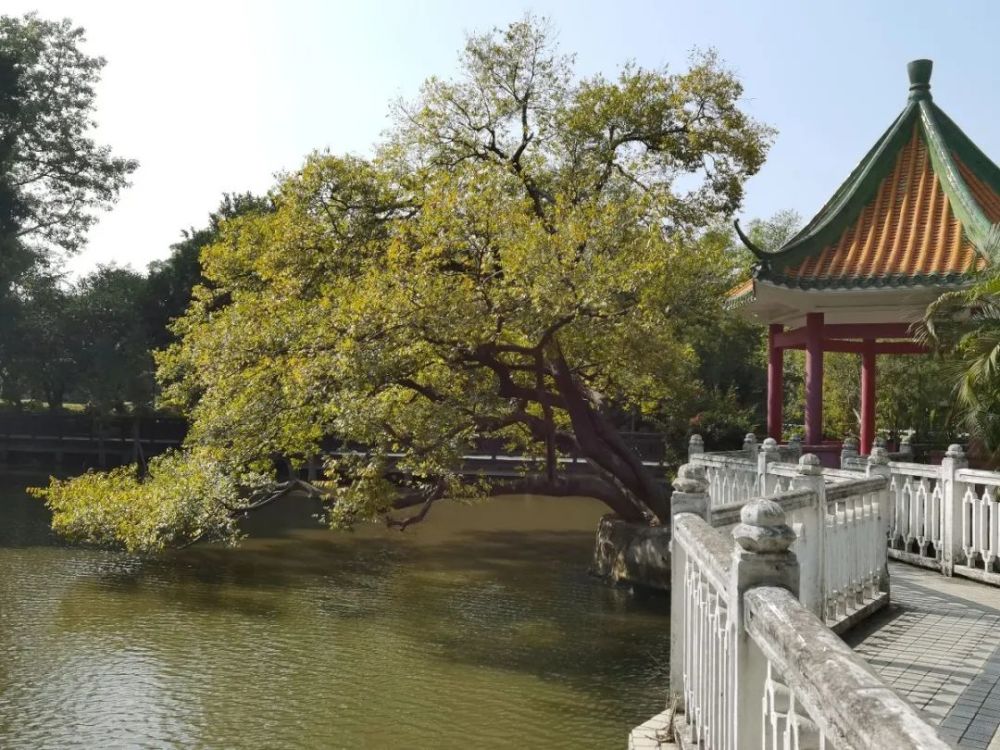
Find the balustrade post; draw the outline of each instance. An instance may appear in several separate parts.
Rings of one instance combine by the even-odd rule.
[[[866,475],[870,477],[881,476],[885,478],[885,486],[878,494],[879,522],[879,536],[885,541],[883,554],[887,557],[882,567],[883,572],[880,580],[880,591],[888,593],[890,584],[887,561],[890,542],[889,534],[894,510],[892,500],[890,495],[891,471],[888,452],[884,447],[873,447],[866,468]]]
[[[914,450],[912,444],[912,435],[906,435],[901,438],[900,442],[899,451],[900,453],[906,461],[911,461],[914,454]]]
[[[801,435],[795,434],[789,440],[789,447],[796,460],[803,455],[802,439]]]
[[[958,481],[956,475],[957,471],[968,467],[968,460],[960,444],[951,444],[942,460],[940,480],[942,491],[943,549],[937,552],[943,574],[953,576],[955,564],[966,563],[966,553],[964,545],[964,525],[966,518],[964,498],[967,487],[965,483]]]
[[[741,523],[731,532],[736,543],[728,588],[730,621],[736,626],[733,684],[721,687],[732,691],[735,723],[733,730],[734,746],[739,748],[759,746],[762,730],[762,706],[767,675],[767,660],[745,629],[744,592],[755,586],[783,586],[797,595],[799,587],[799,567],[795,554],[789,551],[796,535],[785,522],[785,515],[780,505],[770,499],[760,498],[748,503],[741,509]]]
[[[826,509],[825,486],[821,461],[817,455],[809,453],[799,459],[798,474],[791,482],[792,489],[809,490],[813,497],[810,512],[803,514],[803,522],[795,526],[796,542],[796,555],[801,569],[799,595],[801,603],[821,619],[826,619],[826,603],[828,594],[825,590],[824,581],[826,534]]]
[[[859,457],[859,443],[857,439],[850,435],[845,437],[842,443],[842,447],[840,461],[840,468],[848,468],[852,461]]]
[[[775,439],[769,437],[764,440],[758,452],[757,459],[757,494],[764,495],[770,494],[770,488],[767,481],[767,464],[773,462],[778,461],[780,457],[779,447]]]
[[[744,439],[743,448],[744,452],[746,452],[751,459],[756,459],[759,447],[757,441],[755,433],[747,433]]]
[[[678,711],[684,711],[684,651],[685,637],[684,630],[686,601],[685,594],[686,558],[682,545],[671,542],[671,594],[670,643],[670,704],[675,704]],[[671,516],[672,520],[682,513],[692,513],[702,518],[708,518],[709,510],[708,483],[706,479],[704,467],[688,463],[681,466],[673,483],[674,491],[671,497]]]
[[[692,434],[689,439],[689,461],[691,456],[704,454],[704,443],[702,437],[697,434]]]

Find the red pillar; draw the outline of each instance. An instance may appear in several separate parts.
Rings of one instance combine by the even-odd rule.
[[[875,342],[871,340],[865,340],[862,355],[861,386],[861,417],[860,454],[869,455],[875,436],[875,393],[876,367]]]
[[[769,327],[768,348],[767,413],[767,428],[768,436],[780,442],[782,438],[783,418],[783,350],[775,345],[775,336],[784,330],[784,326],[772,323]]]
[[[819,445],[823,439],[822,424],[823,355],[823,345],[822,340],[824,320],[824,313],[806,313],[806,393],[805,420],[806,433],[805,440],[807,445]]]

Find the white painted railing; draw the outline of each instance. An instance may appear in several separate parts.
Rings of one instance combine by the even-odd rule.
[[[816,613],[826,602],[816,591],[841,581],[837,596],[849,598],[855,605],[881,587],[886,523],[880,510],[887,501],[885,477],[852,477],[828,488],[816,456],[805,456],[789,491],[750,501],[739,510],[740,523],[727,534],[713,524],[731,521],[732,509],[711,510],[703,465],[682,466],[673,497],[671,648],[671,689],[676,710],[674,726],[686,746],[712,750],[751,748],[885,748],[938,750],[947,746],[921,717],[865,666]],[[827,549],[848,544],[852,535],[858,539],[859,561],[847,567],[827,565],[827,578],[810,561],[819,558],[815,547],[825,539]]]
[[[885,479],[881,477],[867,478],[838,482],[826,487],[826,506],[823,540],[824,572],[824,604],[826,621],[839,624],[853,617],[874,602],[878,602],[888,590],[888,574],[886,542],[889,505]]]
[[[830,587],[829,616],[836,611],[839,619],[851,611],[851,602],[860,599],[859,591],[870,591],[872,558],[880,559],[873,547],[888,542],[888,556],[903,562],[1000,585],[1000,473],[970,469],[960,445],[951,445],[940,466],[889,460],[885,449],[877,446],[869,457],[857,457],[856,447],[847,440],[841,458],[844,469],[822,468],[823,485],[839,498],[839,505],[827,507],[824,536],[830,539],[821,568]],[[689,463],[704,467],[709,481],[710,508],[719,513],[718,525],[735,524],[738,509],[755,496],[776,497],[796,487],[799,466],[785,460],[796,453],[799,446],[780,446],[769,438],[759,445],[749,435],[742,450],[720,454],[703,452],[700,437],[693,436]],[[878,476],[888,477],[887,499],[879,500],[878,512],[873,497],[844,495],[851,482]],[[849,544],[858,546],[863,537],[866,546],[856,548],[858,558],[843,555],[841,537],[854,539]],[[803,523],[801,509],[789,515],[792,523]],[[859,537],[859,524],[868,530]]]
[[[672,562],[682,569],[683,587],[678,616],[682,621],[685,644],[683,650],[683,697],[687,712],[690,736],[699,746],[724,749],[737,748],[729,718],[733,711],[735,671],[735,639],[736,626],[731,617],[727,592],[730,559],[725,546],[717,544],[710,527],[689,514],[683,514],[674,530],[674,539],[679,548]]]
[[[890,542],[895,548],[926,558],[936,559],[936,551],[942,548],[943,540],[944,499],[941,467],[912,463],[892,462],[890,466],[890,493],[893,503],[892,523],[890,527]]]
[[[701,436],[693,435],[689,444],[689,461],[702,466],[709,485],[712,508],[744,503],[756,494],[758,478],[758,463],[755,450],[746,443],[743,451],[734,451],[705,453]]]
[[[965,567],[974,569],[981,565],[984,576],[996,575],[996,565],[1000,549],[1000,474],[968,469],[959,469],[956,473],[956,488],[961,494],[961,518],[962,550],[965,556]]]

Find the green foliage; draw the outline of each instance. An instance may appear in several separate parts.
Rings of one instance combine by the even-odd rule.
[[[170,255],[164,260],[151,263],[148,270],[145,293],[139,313],[144,320],[151,339],[151,347],[158,350],[173,341],[168,326],[175,319],[183,314],[191,300],[193,287],[204,282],[199,261],[201,250],[219,239],[222,221],[248,213],[270,211],[270,202],[268,198],[246,193],[225,194],[218,208],[210,214],[207,225],[201,228],[191,228],[183,232],[183,240],[171,246]]]
[[[0,16],[0,374],[3,397],[16,402],[33,390],[44,390],[50,403],[60,404],[65,390],[70,360],[65,347],[67,332],[54,323],[66,294],[53,279],[51,267],[61,253],[78,251],[98,211],[112,205],[137,163],[113,155],[110,148],[93,141],[95,92],[105,60],[83,53],[84,32],[68,20],[49,21],[30,14],[20,17]],[[53,358],[40,363],[42,351],[52,354]],[[34,371],[25,368],[25,362],[33,363]]]
[[[31,493],[44,500],[53,514],[53,530],[69,539],[102,545],[120,545],[131,551],[154,551],[200,539],[213,539],[234,543],[239,537],[236,520],[240,510],[248,505],[244,497],[267,484],[271,477],[243,472],[234,474],[231,468],[200,452],[169,452],[150,460],[147,475],[141,478],[134,467],[124,467],[101,473],[90,472],[70,480],[52,478],[48,487],[32,489]]]
[[[3,398],[18,407],[25,399],[43,399],[53,409],[61,408],[65,397],[77,400],[98,414],[123,411],[128,403],[135,410],[151,409],[156,390],[152,352],[173,340],[167,326],[171,320],[181,315],[190,301],[192,288],[201,281],[198,251],[219,238],[219,226],[223,219],[268,209],[268,200],[248,194],[225,196],[218,210],[210,215],[206,228],[189,230],[164,261],[153,262],[147,275],[114,266],[102,267],[71,284],[49,274],[33,273],[23,278],[14,293],[0,307],[6,309],[4,355],[0,360],[0,380]]]
[[[569,451],[584,456],[598,472],[585,490],[628,518],[670,517],[665,495],[615,429],[611,413],[663,414],[688,403],[697,390],[695,344],[721,310],[718,292],[731,272],[724,246],[704,234],[740,204],[743,183],[762,163],[771,132],[738,110],[742,87],[711,53],[694,58],[690,70],[677,74],[626,66],[615,79],[573,77],[570,58],[554,51],[548,28],[530,19],[469,40],[457,81],[427,80],[417,101],[398,105],[398,124],[373,160],[314,153],[300,170],[283,178],[272,194],[274,210],[223,221],[218,242],[201,250],[205,286],[196,287],[191,307],[172,327],[179,341],[157,357],[166,403],[188,412],[192,422],[187,451],[232,466],[265,470],[275,454],[299,460],[319,452],[321,439],[333,434],[364,451],[329,460],[335,524],[374,518],[390,509],[402,490],[386,472],[392,464],[406,494],[426,500],[512,491],[511,483],[469,483],[460,473],[461,456],[486,438],[548,459]],[[544,492],[580,493],[583,480],[561,476],[553,462]],[[65,487],[66,509],[73,507],[73,483]]]
[[[990,263],[971,288],[944,294],[928,308],[923,324],[922,337],[937,350],[943,361],[943,369],[954,389],[955,411],[959,419],[975,441],[995,460],[1000,456],[1000,225],[995,225],[991,231],[984,251]]]
[[[896,436],[910,430],[915,431],[915,442],[931,441],[943,447],[956,440],[963,429],[954,404],[955,364],[941,357],[880,355],[877,359],[877,421],[880,426]]]
[[[96,221],[94,210],[110,206],[126,183],[137,162],[113,156],[109,147],[96,144],[89,136],[94,126],[93,117],[96,86],[105,60],[83,53],[84,31],[67,20],[49,21],[30,13],[22,17],[0,16],[0,84],[8,97],[0,114],[0,178],[3,189],[8,229],[12,229],[18,241],[39,254],[54,249],[73,251],[81,246],[88,228]]]

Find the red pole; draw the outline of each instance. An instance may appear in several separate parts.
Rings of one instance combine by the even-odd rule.
[[[782,438],[783,422],[783,350],[775,345],[775,336],[784,330],[784,326],[779,324],[773,324],[769,325],[768,346],[767,415],[767,424],[768,436],[780,442]]]
[[[818,445],[822,443],[823,434],[822,423],[823,356],[822,339],[824,320],[824,313],[806,313],[806,397],[805,416],[807,445]]]
[[[865,340],[862,355],[861,386],[861,420],[860,451],[861,455],[869,455],[875,438],[875,405],[876,360],[874,340]]]

